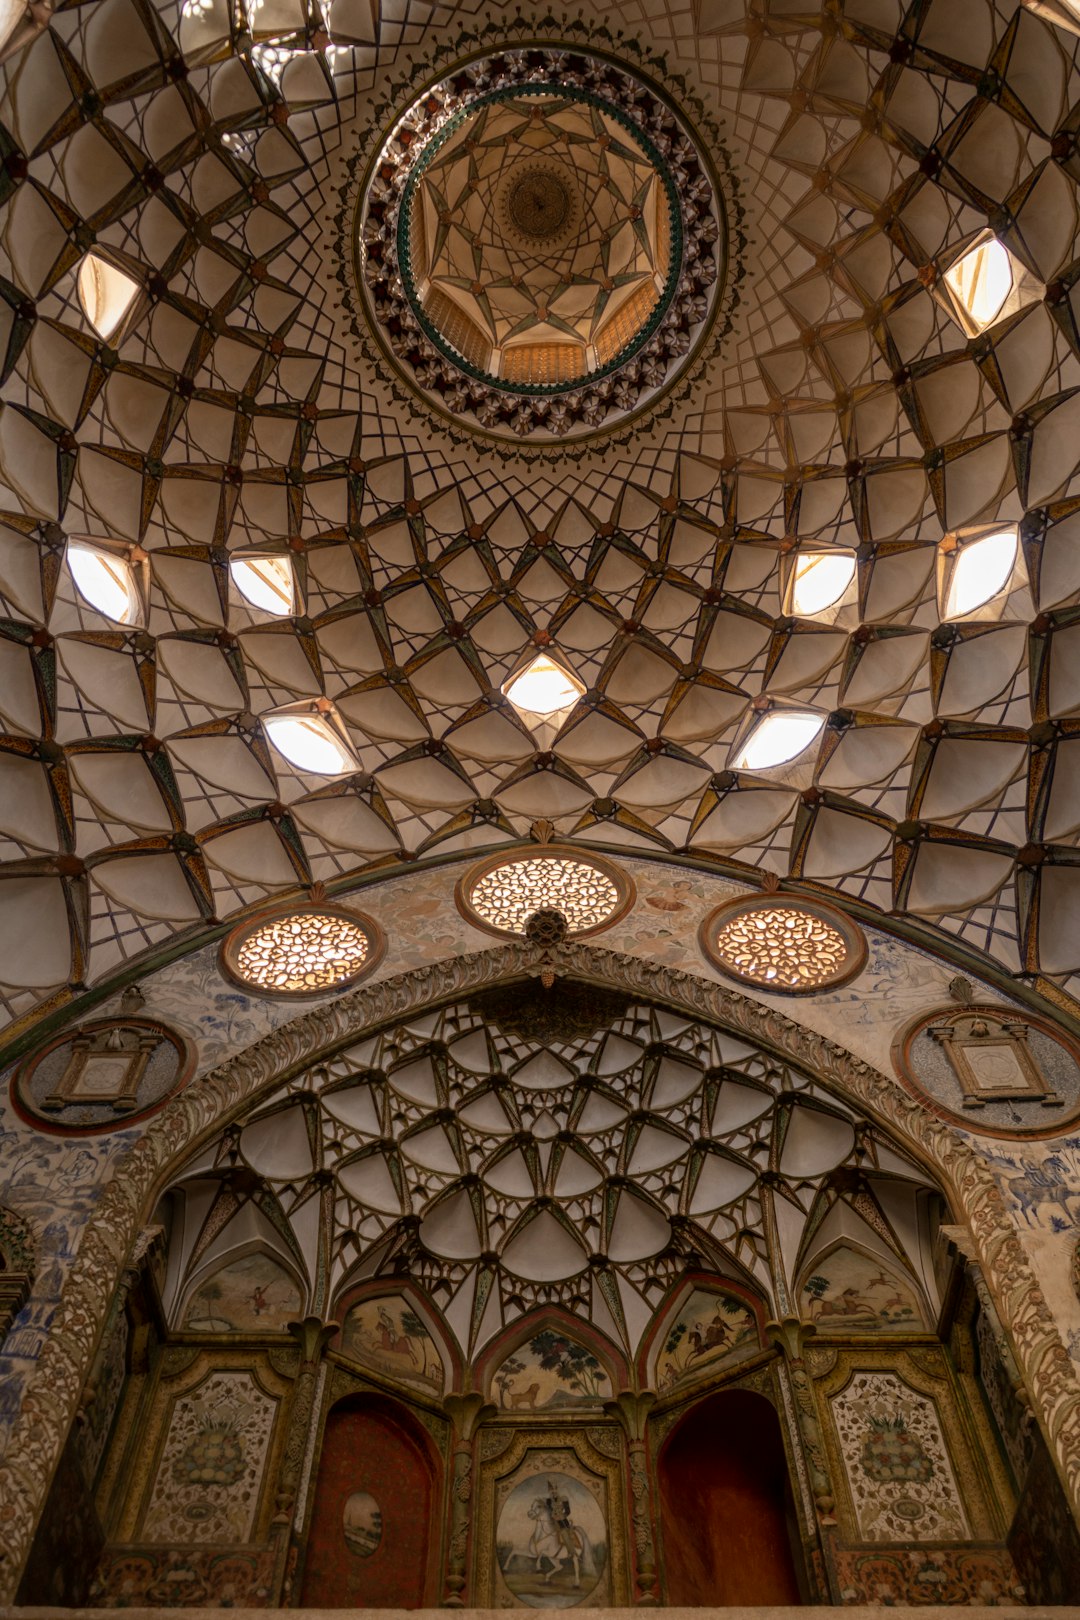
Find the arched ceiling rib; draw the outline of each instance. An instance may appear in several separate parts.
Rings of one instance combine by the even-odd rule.
[[[747,213],[739,321],[693,396],[625,442],[539,463],[457,442],[423,421],[346,348],[322,235],[338,156],[355,151],[393,83],[478,22],[473,9],[337,0],[328,12],[270,0],[233,27],[220,0],[101,0],[67,7],[4,70],[0,310],[5,316],[0,569],[0,900],[5,910],[0,977],[12,1015],[67,983],[97,981],[134,955],[299,884],[340,878],[374,860],[498,842],[548,816],[564,838],[738,860],[922,918],[1011,968],[1075,985],[1080,671],[1077,464],[1080,334],[1075,320],[1078,87],[1074,36],[1003,0],[848,0],[840,9],[718,1],[595,10],[594,46],[638,33],[719,114]],[[933,292],[929,268],[988,225],[1047,292],[984,335],[969,340]],[[942,625],[935,584],[938,544],[949,529],[1020,523],[1024,574],[990,618]],[[267,747],[257,716],[271,708],[322,696],[337,704],[362,769],[339,783],[301,776]],[[112,625],[77,596],[63,558],[73,534],[136,545],[148,555],[146,625]],[[785,780],[728,768],[751,702],[762,695],[829,715],[814,753]],[[587,690],[551,745],[543,748],[499,691],[528,648],[549,636]],[[145,305],[114,350],[87,326],[75,289],[81,256],[93,245],[144,281]],[[787,586],[793,551],[818,543],[856,552],[856,584],[832,616],[793,617]],[[230,555],[269,542],[294,559],[302,611],[279,621],[249,607],[228,577]]]

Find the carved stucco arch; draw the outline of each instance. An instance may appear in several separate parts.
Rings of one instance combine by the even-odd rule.
[[[113,1168],[111,1178],[86,1226],[47,1339],[27,1384],[0,1469],[0,1603],[12,1602],[40,1513],[128,1255],[159,1194],[183,1159],[222,1124],[266,1091],[368,1030],[500,983],[535,976],[539,962],[534,947],[516,942],[363,986],[301,1015],[209,1072],[173,1100]],[[1003,1195],[985,1161],[953,1128],[934,1119],[891,1078],[829,1039],[723,984],[589,944],[568,944],[544,956],[559,975],[626,992],[728,1028],[823,1080],[892,1131],[934,1173],[971,1238],[965,1248],[990,1285],[1020,1370],[1075,1513],[1080,1517],[1080,1382],[1016,1232]]]

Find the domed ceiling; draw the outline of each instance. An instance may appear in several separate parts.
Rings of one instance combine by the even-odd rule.
[[[415,4],[97,0],[18,26],[3,70],[0,307],[5,315],[0,568],[0,822],[4,836],[0,979],[11,1018],[315,880],[344,890],[355,873],[520,840],[539,817],[564,841],[702,860],[754,880],[767,871],[908,920],[1070,992],[1080,966],[1080,566],[1077,157],[1080,93],[1070,3],[1036,9],[985,0],[847,0],[821,9],[781,0],[590,6],[568,21]],[[397,129],[423,144],[442,132],[431,92],[487,59],[511,79],[543,55],[545,88],[472,107],[418,174],[415,305],[447,339],[458,315],[503,354],[492,374],[519,402],[485,425],[482,398],[439,380],[446,357],[425,333],[396,352],[361,275],[363,207],[379,155]],[[674,177],[680,219],[716,225],[681,246],[680,289],[629,371],[580,388],[567,427],[529,369],[505,370],[513,346],[599,348],[606,323],[662,308],[665,173]],[[541,725],[503,691],[542,652],[563,672],[558,724]],[[569,79],[575,50],[612,81],[599,109]]]

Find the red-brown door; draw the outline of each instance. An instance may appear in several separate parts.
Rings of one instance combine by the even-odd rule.
[[[673,1606],[796,1605],[802,1603],[790,1537],[790,1490],[779,1423],[771,1403],[752,1393],[734,1391],[709,1397],[692,1409],[672,1432],[659,1455],[657,1469],[666,1604]]]
[[[305,1556],[300,1606],[314,1608],[415,1608],[437,1604],[439,1528],[436,1524],[437,1470],[424,1435],[407,1411],[395,1402],[374,1397],[350,1397],[334,1406],[327,1417]]]

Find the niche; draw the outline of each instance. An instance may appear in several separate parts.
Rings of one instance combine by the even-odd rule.
[[[327,1415],[308,1536],[300,1605],[312,1608],[419,1608],[435,1603],[440,1534],[434,1518],[438,1468],[425,1433],[403,1406],[388,1398],[359,1395],[340,1400]]]
[[[803,1602],[793,1549],[794,1516],[780,1426],[773,1406],[761,1396],[736,1389],[712,1395],[690,1409],[668,1437],[659,1454],[657,1469],[666,1604],[672,1607],[754,1605],[796,1605]]]

